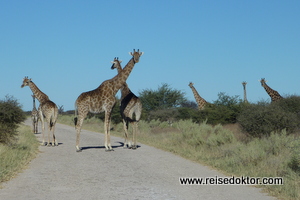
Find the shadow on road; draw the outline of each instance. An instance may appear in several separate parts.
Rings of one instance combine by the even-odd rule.
[[[90,149],[105,149],[105,146],[87,146],[85,147],[81,147],[81,149],[82,151]],[[123,148],[124,144],[123,142],[119,142],[118,141],[119,145],[113,145],[112,147],[113,149],[118,148]],[[137,148],[140,148],[140,145],[137,145]]]

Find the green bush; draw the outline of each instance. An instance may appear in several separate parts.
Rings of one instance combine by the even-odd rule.
[[[4,100],[0,100],[0,143],[5,143],[5,144],[9,143],[14,139],[16,135],[16,131],[19,123],[23,122],[26,118],[25,114],[21,108],[21,106],[15,98],[11,96],[6,96]]]
[[[273,131],[279,132],[284,129],[289,133],[292,133],[296,131],[300,128],[300,122],[299,124],[300,118],[300,98],[291,97],[293,98],[287,98],[283,99],[278,102],[271,103],[271,104],[264,102],[260,102],[256,104],[249,104],[246,106],[244,106],[239,116],[238,117],[238,121],[241,126],[243,131],[246,132],[252,136],[257,137],[261,137],[265,135],[269,135]]]
[[[237,117],[241,111],[244,104],[241,99],[237,96],[230,97],[224,93],[219,93],[218,96],[219,98],[211,104],[206,105],[204,110],[201,110],[196,113],[192,116],[193,121],[200,123],[206,120],[208,124],[212,124],[214,125],[219,124],[223,124],[236,123],[237,119]]]

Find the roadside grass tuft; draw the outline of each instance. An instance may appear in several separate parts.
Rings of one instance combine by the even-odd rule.
[[[31,160],[35,157],[38,152],[39,143],[35,136],[32,132],[30,126],[20,125],[17,131],[17,139],[15,143],[8,145],[0,144],[0,183],[8,180],[15,176],[19,172],[24,169]]]

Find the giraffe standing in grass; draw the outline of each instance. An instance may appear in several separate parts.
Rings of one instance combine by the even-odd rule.
[[[22,89],[25,86],[29,86],[32,91],[34,95],[38,100],[40,104],[38,109],[39,117],[41,121],[42,125],[42,136],[43,138],[42,145],[45,145],[44,132],[45,134],[44,118],[45,116],[46,122],[48,125],[48,141],[47,145],[50,146],[50,132],[52,132],[53,139],[52,144],[52,146],[58,145],[58,143],[55,137],[54,130],[55,130],[55,126],[58,114],[58,109],[55,103],[50,100],[48,96],[41,91],[32,81],[32,80],[27,77],[26,76],[23,80],[23,84],[21,86]]]
[[[192,90],[193,93],[198,106],[199,111],[200,110],[203,110],[205,106],[207,103],[207,101],[201,97],[193,85],[192,81],[191,83],[190,81],[189,86]]]
[[[136,141],[137,134],[138,130],[138,123],[140,119],[142,111],[142,104],[139,98],[133,93],[131,91],[129,88],[127,83],[125,82],[121,88],[121,101],[120,110],[123,121],[124,134],[125,138],[124,144],[124,148],[130,148],[135,149],[137,148]],[[121,62],[123,62],[117,59],[119,58],[115,58],[113,62],[112,60],[113,65],[112,65],[111,69],[113,69],[117,68],[119,74],[120,73],[122,72]],[[128,138],[129,134],[128,131],[129,125],[128,127],[130,121],[133,130],[132,133],[132,140],[133,144],[132,145],[130,141]],[[133,117],[133,113],[135,117],[134,119]]]
[[[243,81],[245,82],[242,82],[244,93],[244,103],[248,103],[246,92],[246,86],[247,82]]]
[[[105,145],[106,151],[113,151],[110,141],[110,133],[111,111],[114,106],[116,101],[115,96],[119,89],[123,86],[131,72],[135,64],[139,62],[140,56],[142,56],[143,52],[133,50],[135,51],[129,53],[132,57],[122,71],[122,72],[117,75],[111,79],[104,81],[99,87],[94,90],[86,92],[80,94],[75,103],[75,117],[74,119],[76,131],[76,149],[78,153],[82,150],[79,146],[81,128],[84,120],[88,113],[89,112],[96,113],[105,112],[104,133],[105,131]]]
[[[275,102],[281,100],[279,99],[283,99],[283,98],[277,91],[270,88],[266,83],[265,77],[264,79],[263,77],[260,81],[262,86],[266,91],[271,98],[271,102]]]
[[[33,99],[33,108],[31,114],[32,123],[33,127],[33,133],[36,133],[34,134],[38,133],[38,125],[39,117],[38,110],[36,108],[35,99],[35,95],[31,95]]]

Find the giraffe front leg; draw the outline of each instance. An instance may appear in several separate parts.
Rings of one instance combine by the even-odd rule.
[[[110,117],[111,113],[109,112],[105,112],[105,121],[104,125],[105,139],[105,147],[107,152],[110,151],[114,151],[112,147],[111,148],[110,137]]]
[[[35,123],[33,118],[32,117],[32,122],[33,130],[32,130],[34,134],[35,132]]]

